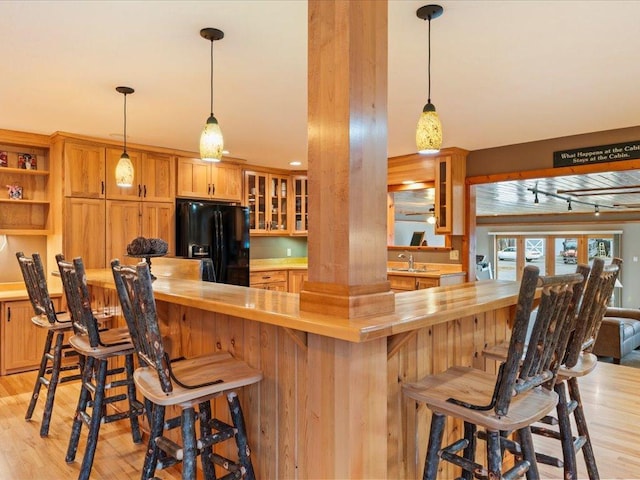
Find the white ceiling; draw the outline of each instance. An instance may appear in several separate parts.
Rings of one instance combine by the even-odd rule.
[[[0,0],[0,127],[47,134],[63,131],[122,140],[122,96],[114,91],[119,84],[134,87],[137,92],[128,98],[128,141],[197,151],[200,131],[209,113],[209,43],[198,35],[202,27],[216,27],[225,31],[225,38],[214,46],[215,113],[221,125],[230,154],[255,164],[287,168],[290,160],[301,160],[306,169],[307,4],[305,0],[205,1],[44,1]],[[432,22],[432,99],[443,121],[444,146],[457,146],[470,150],[638,125],[640,64],[638,60],[640,1],[485,1],[443,0],[444,15]],[[427,24],[416,17],[416,9],[429,2],[390,0],[389,17],[388,156],[413,153],[415,124],[426,98]]]

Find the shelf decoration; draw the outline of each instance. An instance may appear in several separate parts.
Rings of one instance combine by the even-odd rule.
[[[8,153],[5,151],[0,151],[0,167],[8,167]]]
[[[18,153],[18,168],[22,169],[33,170],[37,170],[37,156],[32,154],[24,153]]]
[[[21,186],[15,185],[6,185],[8,192],[9,198],[13,200],[21,200],[23,197],[23,189]]]
[[[158,238],[135,237],[127,246],[127,256],[134,258],[144,258],[149,267],[149,272],[152,280],[157,279],[151,272],[151,258],[166,256],[168,252],[168,244],[165,240]]]

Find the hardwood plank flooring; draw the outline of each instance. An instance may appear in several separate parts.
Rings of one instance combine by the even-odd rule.
[[[64,461],[72,414],[76,404],[79,383],[59,386],[49,438],[39,438],[39,431],[43,402],[38,404],[33,420],[27,423],[24,419],[36,372],[0,377],[0,480],[62,479],[77,478],[87,432],[84,428],[76,463],[68,464]],[[594,373],[580,380],[581,391],[600,472],[601,479],[640,479],[640,451],[637,447],[640,436],[640,398],[638,394],[640,382],[640,369],[603,363],[599,363]],[[133,445],[126,421],[102,426],[91,478],[97,480],[134,479],[138,477],[146,445]],[[559,442],[535,437],[537,449],[550,453],[559,453]],[[540,465],[541,479],[562,479],[562,470]],[[157,477],[167,480],[180,480],[180,468],[174,468],[158,472]],[[579,453],[579,479],[586,478],[583,458]]]

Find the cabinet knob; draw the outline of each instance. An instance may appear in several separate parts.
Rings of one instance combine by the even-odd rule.
[[[7,307],[7,322],[10,322],[11,320],[11,307]]]
[[[208,184],[208,192],[207,190],[208,195],[211,195],[211,184]]]
[[[105,182],[103,181],[101,181],[101,194],[104,195],[105,191]]]
[[[143,187],[143,197],[146,198],[147,196],[147,189],[145,184]]]
[[[212,188],[211,195],[215,195],[215,184],[212,184],[211,186]]]
[[[142,187],[139,183],[138,188],[138,197],[142,197]]]

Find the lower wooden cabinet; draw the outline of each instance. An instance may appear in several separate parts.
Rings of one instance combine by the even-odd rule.
[[[465,275],[461,272],[460,275],[448,275],[437,278],[431,277],[414,276],[406,275],[388,275],[388,280],[390,283],[392,291],[409,291],[447,285],[462,284],[465,280]]]
[[[1,302],[0,321],[0,375],[3,375],[37,369],[40,363],[42,352],[47,335],[47,331],[34,325],[31,320],[34,315],[32,304],[27,300]],[[53,299],[55,307],[59,310],[59,299]]]
[[[288,292],[288,287],[287,270],[270,270],[272,271],[250,272],[250,287],[277,291]]]
[[[308,279],[308,270],[304,269],[305,270],[288,270],[288,291],[291,293],[300,293],[302,287],[302,283]]]

